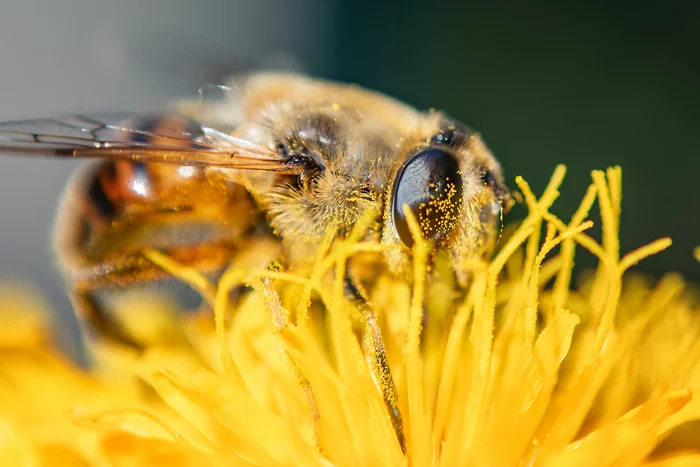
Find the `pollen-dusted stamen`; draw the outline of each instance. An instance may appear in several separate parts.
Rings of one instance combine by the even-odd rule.
[[[560,167],[539,199],[522,179],[518,182],[530,212],[524,221],[507,235],[494,259],[469,262],[470,282],[465,290],[426,269],[430,246],[413,211],[406,209],[407,226],[415,238],[412,281],[377,271],[385,245],[362,240],[372,219],[361,220],[344,241],[332,242],[330,233],[311,269],[270,270],[268,264],[277,254],[272,243],[255,243],[235,261],[217,284],[160,254],[149,257],[214,300],[215,313],[177,314],[173,303],[125,296],[114,301],[128,328],[143,328],[151,338],[142,356],[100,340],[90,342],[94,372],[68,363],[51,345],[49,319],[35,293],[0,287],[0,393],[0,456],[9,466],[41,462],[46,465],[175,464],[190,465],[384,465],[388,466],[519,465],[700,465],[695,428],[700,417],[700,320],[698,298],[677,274],[668,274],[655,284],[628,271],[632,265],[671,244],[665,238],[621,255],[618,236],[621,195],[620,169],[593,173],[594,183],[567,225],[550,212],[565,172]],[[365,286],[395,391],[395,402],[405,424],[405,453],[399,444],[381,388],[389,380],[376,379],[358,331],[365,322],[345,299],[343,274],[349,258],[359,273],[374,273],[377,279]],[[598,270],[578,287],[570,286],[576,246],[582,246],[598,259]],[[592,223],[585,219],[596,198],[602,211],[603,242],[584,232]],[[229,290],[246,283],[253,288],[239,303],[229,303]],[[547,223],[545,238],[539,237],[542,223]]]

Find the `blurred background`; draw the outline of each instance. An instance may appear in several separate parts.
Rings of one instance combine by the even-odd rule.
[[[656,276],[673,269],[698,282],[700,267],[692,257],[692,248],[700,243],[700,211],[698,207],[700,112],[700,3],[689,0],[646,0],[611,2],[455,2],[334,0],[216,0],[186,1],[29,0],[6,5],[0,18],[0,120],[89,111],[138,110],[159,107],[173,99],[194,96],[198,86],[225,73],[255,67],[300,68],[314,75],[352,82],[380,90],[422,108],[439,107],[480,132],[504,166],[510,185],[519,174],[540,194],[556,164],[564,163],[570,169],[554,211],[568,220],[589,183],[591,170],[618,164],[623,167],[622,249],[626,252],[664,235],[674,239],[671,249],[640,264],[636,269]],[[0,160],[0,279],[19,278],[36,283],[66,319],[70,319],[69,305],[49,245],[54,210],[66,179],[76,165],[71,162],[7,157]],[[594,262],[582,254],[577,262],[584,267]],[[517,219],[524,211],[516,208],[509,219]]]

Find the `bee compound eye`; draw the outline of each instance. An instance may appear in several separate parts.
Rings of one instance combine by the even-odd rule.
[[[402,242],[408,247],[412,247],[414,243],[402,205],[407,205],[417,220],[423,237],[439,245],[444,242],[457,224],[462,207],[463,185],[459,164],[453,154],[440,148],[428,148],[418,152],[407,160],[397,173],[392,192],[391,213],[393,223]]]

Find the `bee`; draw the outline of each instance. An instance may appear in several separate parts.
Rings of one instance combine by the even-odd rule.
[[[403,208],[406,204],[419,222],[422,235],[457,265],[471,258],[486,255],[493,247],[501,216],[509,198],[501,167],[478,134],[439,111],[423,112],[387,96],[357,86],[335,83],[293,74],[259,73],[236,78],[229,87],[218,87],[221,99],[182,104],[172,110],[143,115],[113,114],[102,116],[77,115],[61,118],[0,123],[0,152],[67,158],[98,158],[80,168],[70,181],[58,210],[55,239],[58,261],[65,276],[77,311],[97,330],[124,342],[131,342],[96,298],[96,292],[162,279],[168,274],[141,254],[147,249],[159,249],[178,261],[204,272],[220,270],[253,238],[268,238],[277,243],[288,262],[303,262],[321,242],[329,228],[341,239],[369,210],[380,213],[381,220],[365,235],[388,246],[385,256],[387,269],[398,275],[410,270],[413,241]]]
[[[157,249],[183,264],[208,274],[220,271],[254,242],[266,241],[279,250],[282,261],[294,266],[306,263],[331,231],[333,240],[344,238],[367,213],[377,213],[380,219],[366,231],[365,237],[385,245],[385,270],[409,277],[414,240],[406,214],[409,210],[417,220],[421,235],[453,263],[456,276],[463,275],[465,261],[489,254],[495,245],[503,212],[511,202],[500,165],[477,133],[439,111],[423,112],[387,96],[352,85],[335,83],[292,74],[260,73],[240,77],[227,86],[209,88],[220,98],[184,103],[171,110],[149,114],[74,115],[69,117],[0,123],[0,153],[98,159],[81,167],[70,180],[58,210],[54,239],[59,264],[65,276],[76,312],[101,335],[139,349],[141,343],[125,332],[99,298],[99,292],[168,278],[166,272],[145,257],[144,251]],[[347,271],[345,293],[364,313],[367,358],[388,410],[400,444],[404,447],[402,422],[380,332],[359,275]]]

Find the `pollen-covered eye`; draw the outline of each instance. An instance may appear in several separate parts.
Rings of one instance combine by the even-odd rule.
[[[423,149],[407,160],[398,172],[393,186],[391,212],[392,221],[402,242],[410,248],[414,243],[403,209],[404,204],[408,206],[418,221],[423,237],[439,245],[444,242],[456,225],[462,208],[463,184],[458,162],[451,153],[439,148]]]

